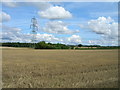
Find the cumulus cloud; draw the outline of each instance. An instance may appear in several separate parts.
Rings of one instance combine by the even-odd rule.
[[[63,40],[59,38],[57,38],[51,34],[37,34],[37,37],[36,37],[38,41],[41,40],[39,41],[44,41],[53,43],[62,42]]]
[[[11,18],[12,17],[8,14],[4,12],[0,12],[0,22],[6,22],[10,20]]]
[[[78,35],[73,35],[69,37],[63,37],[65,38],[61,37],[58,37],[60,38],[53,36],[55,35],[49,34],[37,34],[37,40],[40,41],[44,41],[54,43],[59,43],[71,45],[77,45],[81,43],[82,43],[81,37]]]
[[[87,22],[87,25],[78,25],[82,28],[84,28],[90,30],[98,35],[100,35],[101,38],[97,40],[89,40],[88,43],[91,44],[107,45],[118,45],[118,41],[119,37],[118,33],[120,32],[118,29],[118,23],[114,21],[115,20],[110,17],[100,17],[97,19],[91,20]]]
[[[0,25],[0,29],[2,27],[3,30],[0,32],[0,36],[3,36],[1,37],[0,38],[2,41],[0,42],[31,42],[32,36],[33,38],[32,34],[28,33],[22,33],[20,28],[10,27],[3,25],[4,26]],[[61,37],[58,37],[60,38],[53,36],[55,35],[49,34],[38,34],[40,33],[36,34],[36,42],[44,41],[54,43],[60,43],[69,44],[76,45],[80,43],[81,43],[81,37],[78,35],[73,35],[69,37],[63,37],[65,38]]]
[[[111,17],[105,18],[107,17],[100,17],[96,20],[90,20],[88,23],[88,25],[91,30],[97,34],[100,34],[102,39],[97,40],[93,40],[92,42],[97,44],[104,45],[118,45],[118,37],[119,39],[118,32],[118,23],[114,21]]]
[[[50,19],[62,19],[71,18],[72,16],[72,14],[68,11],[66,11],[63,7],[55,6],[53,7],[51,7],[47,9],[44,11],[40,11],[37,13],[41,16],[39,17]]]
[[[49,21],[43,29],[44,32],[52,33],[59,34],[70,34],[79,33],[79,30],[70,30],[67,25],[67,24],[61,21],[50,21],[50,23]]]
[[[20,28],[10,27],[4,25],[0,25],[0,28],[2,28],[2,32],[1,30],[0,35],[3,37],[0,37],[3,42],[31,42],[32,36],[32,34],[30,34],[22,33]],[[53,43],[60,42],[63,40],[59,38],[57,38],[54,36],[50,34],[37,34],[36,37],[36,41],[39,42],[40,41],[53,42]]]
[[[69,37],[64,41],[66,44],[76,45],[82,43],[81,37],[78,35],[73,35]]]
[[[21,29],[12,27],[7,27],[9,26],[2,25],[1,27],[0,25],[0,29],[2,26],[2,32],[0,32],[2,37],[1,37],[3,41],[14,41],[19,42],[17,41],[21,41],[23,40],[19,37],[22,37],[22,34],[20,33]]]
[[[97,34],[106,35],[107,35],[112,38],[113,37],[117,37],[118,35],[118,23],[116,23],[111,17],[105,18],[107,17],[99,17],[98,19],[94,20],[90,20],[88,23],[88,28],[90,29]]]

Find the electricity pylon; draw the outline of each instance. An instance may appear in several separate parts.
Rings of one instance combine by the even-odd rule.
[[[31,43],[33,43],[33,47],[32,45],[33,49],[35,46],[35,44],[37,40],[38,39],[36,39],[38,28],[37,20],[34,16],[31,20],[32,25],[31,23],[30,28],[32,29],[31,33],[32,37],[31,39]]]

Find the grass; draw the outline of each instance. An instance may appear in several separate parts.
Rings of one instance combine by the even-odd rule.
[[[118,51],[116,50],[66,50],[44,50],[24,49],[7,49],[3,48],[3,67],[2,65],[3,71],[3,88],[89,88],[101,88],[106,87],[113,88],[119,87],[117,86],[118,78]]]

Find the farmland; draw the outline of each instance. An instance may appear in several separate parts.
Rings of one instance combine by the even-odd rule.
[[[3,87],[6,88],[89,88],[87,87],[94,88],[103,88],[103,87],[107,88],[118,87],[117,85],[118,79],[118,51],[117,49],[111,50],[113,49],[105,50],[45,50],[23,49],[17,48],[19,49],[11,48],[3,48],[2,52],[3,54],[2,64],[3,76],[2,75],[3,81]]]

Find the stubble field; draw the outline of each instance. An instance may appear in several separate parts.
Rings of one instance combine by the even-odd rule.
[[[2,75],[3,81],[3,87],[6,88],[101,88],[105,87],[106,88],[110,88],[114,87],[114,88],[118,87],[118,51],[116,50],[43,50],[23,49],[3,48],[2,53],[3,51],[2,67],[3,77]]]

